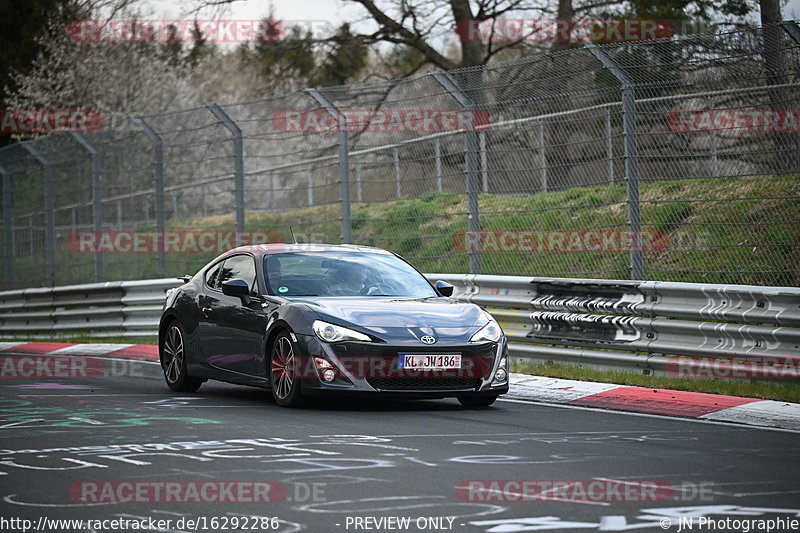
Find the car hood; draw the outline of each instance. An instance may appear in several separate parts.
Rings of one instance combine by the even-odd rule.
[[[324,320],[334,319],[367,328],[406,328],[410,327],[447,328],[466,328],[485,325],[486,317],[484,311],[474,304],[457,302],[446,298],[406,299],[372,297],[366,298],[325,298],[305,299],[301,300],[312,309]]]

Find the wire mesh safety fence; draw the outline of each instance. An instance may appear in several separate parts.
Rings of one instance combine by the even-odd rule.
[[[793,22],[763,28],[701,34],[647,42],[594,45],[488,65],[383,82],[307,90],[255,101],[214,105],[116,121],[97,131],[47,135],[0,149],[5,289],[151,277],[193,272],[217,254],[239,244],[290,239],[289,226],[301,242],[343,242],[379,246],[400,253],[424,271],[776,285],[800,285],[800,31]]]

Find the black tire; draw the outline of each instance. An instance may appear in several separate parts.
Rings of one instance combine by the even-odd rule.
[[[270,356],[269,375],[270,389],[277,405],[284,407],[295,407],[301,404],[302,398],[300,387],[300,380],[297,370],[297,363],[294,345],[288,334],[284,332],[279,334],[273,344]]]
[[[187,363],[183,331],[177,321],[173,321],[168,326],[159,347],[161,363],[167,385],[171,390],[181,392],[194,392],[198,390],[204,380],[188,375],[187,370]]]
[[[463,407],[471,409],[491,406],[497,399],[499,395],[491,395],[483,394],[481,395],[460,396],[457,398]]]

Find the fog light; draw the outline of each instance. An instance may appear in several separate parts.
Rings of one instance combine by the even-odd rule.
[[[329,382],[333,381],[334,377],[335,379],[335,374],[334,370],[330,369],[328,369],[323,372],[323,377],[324,381]]]
[[[495,382],[503,382],[507,381],[508,377],[508,362],[506,357],[502,357],[498,366],[498,369],[495,374],[494,379]]]

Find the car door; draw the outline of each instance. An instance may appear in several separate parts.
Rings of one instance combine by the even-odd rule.
[[[263,344],[263,335],[267,322],[261,311],[261,301],[258,290],[255,260],[250,254],[238,254],[226,258],[220,266],[211,268],[205,293],[198,303],[201,309],[201,344],[205,361],[214,368],[230,373],[252,376],[255,372],[255,358],[264,353]],[[251,288],[252,299],[248,302],[239,297],[225,295],[222,291],[222,282],[236,278],[245,280]]]

